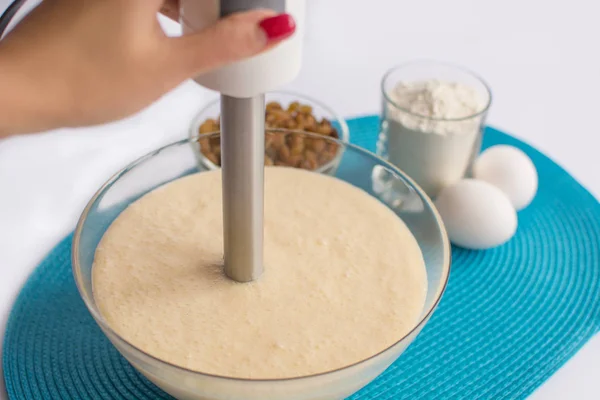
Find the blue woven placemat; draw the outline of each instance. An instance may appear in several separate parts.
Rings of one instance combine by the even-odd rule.
[[[446,293],[437,311],[415,342],[381,377],[351,399],[517,399],[526,397],[554,372],[600,329],[600,206],[597,200],[555,163],[531,147],[494,129],[487,129],[483,146],[504,143],[520,147],[532,158],[539,172],[539,192],[531,206],[519,214],[519,227],[516,236],[509,243],[496,249],[477,252],[453,248],[453,269]],[[89,314],[79,296],[71,274],[70,251],[71,236],[54,249],[35,271],[24,287],[15,304],[9,319],[4,343],[3,364],[9,398],[15,400],[61,399],[171,399],[136,372],[117,352],[103,335]],[[349,120],[353,142],[374,152],[378,128],[376,116]]]

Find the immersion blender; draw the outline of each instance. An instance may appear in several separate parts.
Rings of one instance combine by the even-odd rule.
[[[215,21],[232,13],[261,8],[291,14],[296,23],[296,31],[292,36],[274,48],[251,58],[235,63],[197,77],[195,81],[204,87],[221,93],[221,159],[223,199],[224,256],[225,272],[228,277],[239,282],[248,282],[259,278],[263,270],[263,234],[265,125],[265,93],[289,82],[298,74],[301,63],[302,37],[304,22],[305,0],[181,0],[180,17],[184,35],[212,25]]]

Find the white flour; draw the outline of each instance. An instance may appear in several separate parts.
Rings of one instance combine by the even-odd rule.
[[[384,156],[414,179],[431,197],[435,197],[442,188],[459,180],[465,175],[474,156],[479,150],[483,115],[476,115],[484,109],[488,100],[484,95],[472,87],[459,83],[434,80],[411,82],[400,82],[387,94],[391,102],[387,102],[384,112],[383,134],[379,146],[379,154]]]
[[[468,134],[479,128],[477,119],[469,119],[460,122],[456,121],[449,122],[440,120],[457,119],[471,116],[483,110],[485,104],[480,95],[474,88],[459,83],[434,80],[409,83],[400,82],[389,94],[390,99],[399,107],[415,115],[410,114],[392,106],[389,115],[400,122],[406,127],[423,132],[445,135],[454,134]],[[417,115],[433,119],[422,118]]]

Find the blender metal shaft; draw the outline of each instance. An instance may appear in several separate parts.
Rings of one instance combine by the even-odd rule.
[[[221,154],[223,199],[224,251],[225,272],[228,277],[239,282],[248,282],[259,278],[263,270],[263,229],[264,191],[265,100],[263,94],[249,98],[238,98],[221,95]]]

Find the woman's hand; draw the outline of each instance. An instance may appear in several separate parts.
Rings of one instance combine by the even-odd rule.
[[[157,20],[157,12],[161,11],[170,18],[178,19],[177,1],[150,0],[44,0],[41,5],[26,17],[0,44],[0,136],[10,134],[103,123],[125,117],[142,109],[185,80],[207,71],[257,54],[275,45],[293,33],[295,29],[294,21],[288,14],[276,15],[273,11],[259,10],[231,15],[203,31],[177,38],[169,38],[163,32]]]

